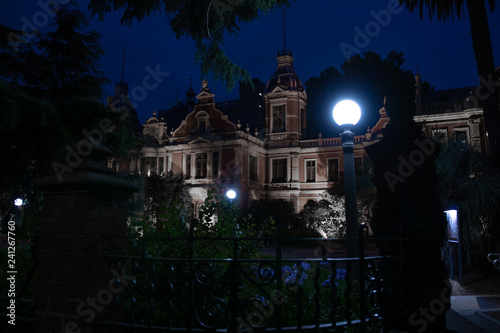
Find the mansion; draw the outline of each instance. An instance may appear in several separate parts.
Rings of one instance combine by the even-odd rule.
[[[242,98],[242,89],[240,85],[240,98],[238,112],[231,108],[231,103],[218,104],[206,80],[202,82],[201,89],[197,95],[191,85],[186,95],[186,103],[178,105],[169,110],[160,110],[142,125],[142,135],[149,144],[142,148],[142,156],[135,160],[121,162],[113,167],[139,174],[174,172],[183,174],[194,202],[201,204],[206,197],[207,190],[212,187],[219,188],[221,192],[232,188],[237,194],[235,201],[245,207],[251,200],[268,199],[286,199],[293,203],[298,213],[309,199],[319,199],[322,193],[343,178],[343,151],[340,137],[328,138],[305,139],[307,106],[307,94],[292,65],[293,59],[290,51],[280,51],[278,55],[276,69],[265,86],[260,80],[254,81],[253,97]],[[484,128],[481,109],[449,108],[450,103],[462,102],[468,96],[449,96],[434,91],[435,96],[420,93],[420,75],[416,74],[416,120],[428,135],[439,135],[443,138],[457,138],[484,149],[485,145]],[[380,116],[377,122],[363,134],[355,135],[354,154],[356,168],[361,168],[365,156],[365,147],[381,139],[384,127],[388,124],[389,119],[383,106],[379,111]],[[121,83],[116,89],[115,98],[127,98],[126,84]]]

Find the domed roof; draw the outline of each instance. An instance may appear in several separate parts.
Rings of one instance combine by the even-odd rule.
[[[276,69],[270,80],[268,81],[266,89],[266,93],[272,92],[278,85],[285,90],[294,90],[303,91],[304,89],[302,83],[297,76],[294,71],[293,66],[293,60],[291,52],[287,50],[283,51],[279,51],[277,59],[278,64]]]

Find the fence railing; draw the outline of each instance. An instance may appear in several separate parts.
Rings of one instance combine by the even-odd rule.
[[[360,258],[347,258],[340,245],[346,240],[305,238],[300,240],[302,251],[290,246],[299,240],[270,238],[224,238],[194,237],[159,239],[136,238],[132,240],[132,255],[105,253],[111,265],[130,280],[122,293],[116,294],[113,301],[114,317],[101,324],[105,326],[121,327],[127,332],[159,331],[184,332],[332,332],[356,331],[363,332],[380,330],[380,319],[394,311],[401,311],[402,297],[397,283],[403,256],[379,256],[375,246],[367,247],[362,229],[359,240]],[[157,256],[156,253],[168,253],[168,256]]]
[[[103,252],[115,277],[97,297],[110,315],[100,323],[92,322],[108,331],[118,328],[122,332],[148,332],[155,331],[178,332],[361,332],[380,331],[382,319],[401,313],[404,300],[400,287],[404,255],[379,255],[377,246],[389,242],[393,248],[405,240],[399,239],[365,239],[362,227],[359,236],[359,258],[347,258],[345,251],[346,239],[282,238],[232,238],[188,237],[147,239],[143,237],[128,238],[130,246],[126,253]],[[16,327],[27,332],[37,324],[33,320],[33,300],[17,299]],[[79,312],[83,320],[95,319],[89,308]]]

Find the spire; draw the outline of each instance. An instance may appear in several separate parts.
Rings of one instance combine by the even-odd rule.
[[[121,78],[121,82],[125,82],[123,81],[124,79],[124,71],[125,55],[125,47],[126,47],[124,44],[122,59],[122,65]]]
[[[418,62],[417,64],[417,69],[415,77],[415,104],[416,110],[415,110],[417,115],[421,115],[423,111],[422,98],[422,92],[421,77],[418,68]]]
[[[193,110],[195,103],[195,97],[196,95],[192,87],[192,79],[190,76],[189,82],[190,80],[190,85],[185,95],[186,97],[186,106],[188,107],[188,111],[191,112]]]
[[[283,10],[283,33],[284,41],[283,39],[284,44],[284,48],[283,49],[285,53],[286,51],[286,22],[285,11],[285,7]]]
[[[125,52],[125,45],[124,45],[122,57],[121,80],[115,83],[115,98],[122,98],[122,96],[124,96],[128,95],[128,84],[124,82],[124,72]]]
[[[283,50],[280,50],[278,46],[278,56],[288,55],[290,56],[292,55],[291,51],[286,49],[286,20],[285,7],[283,10]]]

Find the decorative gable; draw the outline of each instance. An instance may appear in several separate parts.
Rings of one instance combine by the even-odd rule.
[[[173,135],[174,139],[179,138],[185,139],[191,135],[210,134],[224,134],[236,131],[237,127],[221,111],[216,109],[215,106],[214,94],[212,94],[207,86],[208,82],[204,79],[202,86],[203,87],[201,93],[196,96],[198,103],[194,108],[192,112],[188,114],[179,127],[174,131]]]

